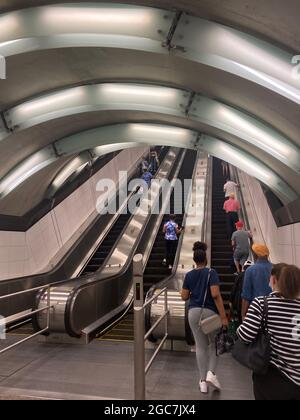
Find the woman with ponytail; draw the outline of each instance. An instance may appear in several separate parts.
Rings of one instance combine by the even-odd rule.
[[[183,300],[189,300],[189,324],[193,333],[196,345],[196,357],[200,375],[199,386],[202,393],[208,393],[208,385],[210,385],[215,389],[220,390],[221,387],[216,375],[217,358],[215,348],[215,338],[218,330],[206,336],[199,325],[201,319],[203,320],[217,314],[221,317],[223,326],[227,327],[228,323],[220,290],[220,281],[215,270],[207,268],[207,245],[202,242],[196,242],[193,247],[194,257],[196,268],[186,274],[181,294]]]

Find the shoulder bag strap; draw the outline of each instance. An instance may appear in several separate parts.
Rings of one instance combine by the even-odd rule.
[[[204,298],[203,303],[201,310],[201,313],[200,320],[202,320],[203,312],[205,307],[205,303],[207,298],[209,285],[210,283],[211,273],[211,269],[209,269],[208,277],[207,281],[206,290]]]

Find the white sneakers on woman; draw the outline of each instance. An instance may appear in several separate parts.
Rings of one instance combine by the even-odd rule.
[[[200,392],[204,394],[207,394],[208,392],[208,387],[206,381],[200,381],[199,384]]]
[[[210,371],[208,371],[206,380],[207,384],[211,385],[214,389],[219,391],[221,390],[221,386],[215,374]]]
[[[215,390],[219,391],[221,390],[221,386],[215,374],[213,374],[210,370],[207,374],[207,376],[206,381],[201,381],[200,379],[199,384],[200,392],[204,394],[207,394],[208,392],[208,385],[212,386]]]

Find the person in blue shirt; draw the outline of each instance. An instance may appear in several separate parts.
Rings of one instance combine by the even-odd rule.
[[[145,168],[143,171],[142,179],[145,181],[149,189],[151,187],[151,183],[153,176],[149,171],[149,170]]]
[[[215,270],[207,268],[207,255],[206,257],[207,244],[198,241],[194,245],[194,260],[196,264],[196,268],[186,274],[181,293],[182,300],[189,300],[188,319],[196,344],[196,355],[200,376],[199,385],[201,393],[208,393],[208,384],[219,391],[221,387],[216,375],[217,359],[215,345],[215,340],[218,330],[206,336],[199,325],[200,320],[208,318],[216,314],[220,315],[224,327],[228,327],[228,323],[222,297],[220,291],[220,281],[217,273]],[[202,309],[204,302],[204,309]],[[206,295],[206,300],[204,301]]]
[[[166,256],[165,260],[168,267],[171,269],[173,266],[176,254],[178,242],[178,236],[181,232],[182,230],[175,221],[176,220],[176,216],[174,215],[170,215],[169,221],[165,224],[163,228],[163,232],[165,236],[166,252]]]
[[[272,268],[272,264],[269,260],[269,250],[267,246],[263,244],[255,243],[252,247],[252,252],[253,250],[255,260],[255,264],[247,269],[245,273],[242,295],[242,319],[244,320],[247,314],[249,308],[254,299],[258,297],[268,296],[272,291],[269,284],[271,275]]]

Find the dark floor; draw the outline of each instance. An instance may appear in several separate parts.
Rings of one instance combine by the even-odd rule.
[[[117,343],[101,341],[94,341],[89,346],[68,344],[47,344],[35,342],[26,343],[4,355],[0,356],[0,399],[118,399],[133,399],[133,343]],[[228,355],[222,356],[219,362],[218,375],[223,387],[221,394],[213,393],[203,397],[197,388],[198,378],[195,356],[194,352],[180,352],[162,351],[156,360],[147,377],[147,399],[162,400],[235,399],[244,400],[252,399],[251,378],[250,372],[240,366]],[[17,340],[21,337],[8,337],[10,342]],[[152,351],[147,350],[149,357]]]

